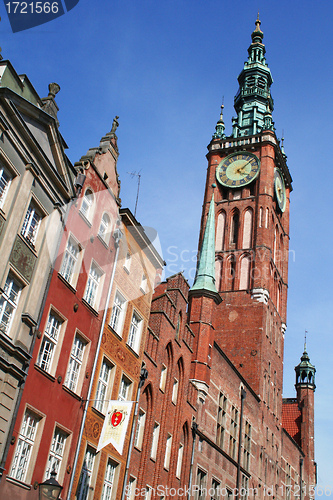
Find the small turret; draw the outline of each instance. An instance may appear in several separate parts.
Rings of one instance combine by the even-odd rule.
[[[298,391],[298,388],[307,386],[309,388],[315,390],[316,386],[315,385],[315,374],[316,370],[314,366],[310,363],[310,359],[308,354],[306,350],[306,341],[304,345],[304,350],[303,354],[301,358],[301,362],[295,367],[296,377],[296,382],[295,386]]]

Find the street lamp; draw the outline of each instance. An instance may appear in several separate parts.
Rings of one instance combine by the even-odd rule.
[[[62,489],[64,487],[60,485],[55,478],[57,474],[54,469],[50,474],[50,478],[44,482],[39,484],[39,500],[58,500],[59,497]]]

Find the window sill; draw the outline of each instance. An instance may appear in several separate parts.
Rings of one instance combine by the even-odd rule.
[[[79,212],[79,213],[82,218],[85,222],[90,228],[92,227],[92,223],[89,220],[83,213],[80,209]]]
[[[28,484],[18,480],[12,477],[8,476],[6,476],[6,481],[7,481],[16,485],[17,486],[21,487],[22,489],[31,490],[31,485]]]
[[[134,449],[135,449],[139,452],[141,453],[142,449],[142,447],[136,446],[134,444]]]
[[[97,317],[99,316],[99,312],[95,309],[83,298],[82,297],[82,302],[90,311],[91,312]]]
[[[109,325],[107,325],[109,330],[120,340],[123,340],[122,336],[114,330],[111,326],[112,325],[107,324]]]
[[[37,259],[38,255],[34,244],[32,243],[19,233],[17,235],[25,245],[29,248],[29,250],[33,252]]]
[[[128,268],[124,265],[123,267],[124,271],[128,274],[130,274],[130,272]]]
[[[55,377],[49,373],[47,372],[43,369],[37,364],[35,364],[34,367],[38,372],[42,374],[51,381],[54,382],[55,382]]]
[[[130,345],[126,343],[126,345],[131,352],[135,355],[135,357],[139,358],[139,353],[134,350]]]
[[[63,390],[64,390],[72,396],[79,401],[82,401],[82,398],[77,394],[67,387],[67,386],[64,385],[62,386]]]
[[[58,276],[58,278],[70,289],[72,293],[76,294],[76,289],[61,275],[59,271]]]
[[[142,288],[140,286],[140,290],[143,295],[146,295],[146,291]]]
[[[103,413],[93,406],[91,408],[94,413],[104,420],[105,418],[105,414]]]
[[[97,238],[103,245],[103,247],[104,245],[106,249],[107,248],[109,247],[108,242],[106,242],[98,233]]]

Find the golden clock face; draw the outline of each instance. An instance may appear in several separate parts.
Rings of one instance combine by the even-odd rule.
[[[258,176],[260,169],[260,162],[257,156],[251,153],[245,152],[237,152],[228,156],[221,161],[217,167],[216,174],[217,181],[224,186],[228,187],[237,188],[244,186],[250,183]]]
[[[281,212],[284,212],[286,207],[286,193],[284,181],[280,171],[276,168],[274,174],[274,184],[277,202]]]

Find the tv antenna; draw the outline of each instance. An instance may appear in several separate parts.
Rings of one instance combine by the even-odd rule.
[[[127,172],[131,177],[133,180],[134,176],[138,177],[138,184],[137,193],[136,202],[135,206],[134,217],[136,217],[136,214],[138,202],[139,193],[140,185],[141,173],[140,175],[141,169],[137,174],[136,171],[132,172]]]

